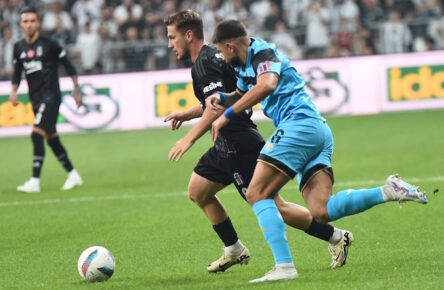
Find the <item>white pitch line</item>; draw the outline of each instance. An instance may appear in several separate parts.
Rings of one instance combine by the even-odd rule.
[[[186,196],[187,192],[169,192],[165,193],[145,194],[130,195],[130,194],[103,196],[90,196],[76,197],[64,199],[50,199],[31,201],[20,201],[0,202],[0,207],[8,207],[34,205],[43,205],[50,204],[71,203],[97,201],[118,200],[126,200],[137,199],[152,198],[173,197]],[[375,185],[382,185],[384,181],[380,180],[371,180],[359,181],[336,182],[334,186],[345,187],[352,186]],[[412,183],[433,182],[439,182],[444,181],[444,176],[432,176],[434,177],[416,178],[404,178]],[[224,190],[220,193],[227,193],[238,192],[234,188],[230,187]],[[294,184],[286,185],[284,189],[298,189],[298,186]]]

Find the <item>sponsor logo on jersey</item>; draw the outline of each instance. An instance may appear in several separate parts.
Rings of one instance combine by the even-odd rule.
[[[204,94],[215,89],[219,87],[221,88],[223,86],[221,82],[222,81],[218,81],[217,83],[212,82],[208,85],[205,88],[204,86],[203,92]]]
[[[233,177],[235,182],[238,186],[242,186],[244,183],[242,176],[241,177],[240,173],[236,172],[233,175]]]
[[[36,50],[36,53],[37,57],[41,57],[43,53],[42,46],[38,46]]]
[[[215,56],[217,58],[223,59],[223,54],[221,53],[216,53]]]
[[[389,68],[388,73],[388,93],[389,101],[393,102],[422,100],[444,98],[444,65],[436,65],[434,66],[408,67],[403,67]]]
[[[33,60],[29,62],[23,62],[23,65],[25,69],[26,74],[29,74],[42,70],[42,62],[40,61]]]
[[[23,51],[20,55],[20,59],[22,59],[26,58],[27,54],[26,56],[26,52]]]
[[[32,49],[30,50],[29,50],[27,54],[29,58],[33,58],[35,54],[34,50]]]

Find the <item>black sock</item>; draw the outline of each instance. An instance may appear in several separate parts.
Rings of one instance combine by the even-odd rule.
[[[57,136],[54,138],[48,139],[47,142],[50,147],[57,158],[67,172],[70,172],[73,168],[72,164],[69,159],[67,153],[65,149],[61,143],[59,137]]]
[[[309,227],[305,232],[306,233],[320,239],[324,240],[328,242],[332,236],[334,231],[334,227],[329,224],[323,224],[317,223],[315,219],[313,218],[311,223]]]
[[[37,133],[33,132],[32,131],[31,137],[33,145],[33,165],[32,176],[36,178],[39,178],[41,173],[41,169],[43,164],[45,154],[45,150],[44,145],[43,136]]]
[[[213,228],[223,242],[225,246],[226,247],[230,246],[236,243],[238,239],[237,233],[236,232],[229,217],[225,221],[219,224],[215,225],[213,225]]]

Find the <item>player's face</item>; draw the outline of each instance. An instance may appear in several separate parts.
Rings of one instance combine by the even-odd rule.
[[[23,13],[21,16],[20,24],[21,26],[24,31],[25,35],[32,37],[38,30],[40,26],[40,22],[37,16],[37,14],[33,13],[29,12],[31,13]]]
[[[222,43],[218,43],[216,46],[217,50],[223,55],[225,61],[231,65],[231,66],[236,67],[243,65],[243,64],[240,58],[235,53],[233,44],[224,43],[224,42]]]
[[[172,49],[175,53],[177,57],[178,60],[186,60],[190,58],[190,51],[188,46],[188,42],[186,38],[183,34],[178,31],[174,25],[171,25],[167,26],[168,48]]]

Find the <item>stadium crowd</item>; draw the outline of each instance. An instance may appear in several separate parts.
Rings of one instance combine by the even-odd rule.
[[[165,69],[183,66],[167,48],[166,30],[163,21],[165,16],[181,9],[190,8],[200,13],[203,17],[206,41],[210,41],[216,23],[222,19],[233,18],[241,20],[247,27],[251,35],[258,35],[273,42],[292,59],[302,59],[411,52],[444,49],[444,17],[443,12],[444,0],[230,0],[78,0],[45,0],[41,1],[7,0],[0,0],[0,79],[10,79],[13,70],[12,63],[13,43],[23,36],[19,24],[19,10],[25,5],[31,5],[41,11],[41,31],[67,48],[80,74],[90,74]]]

